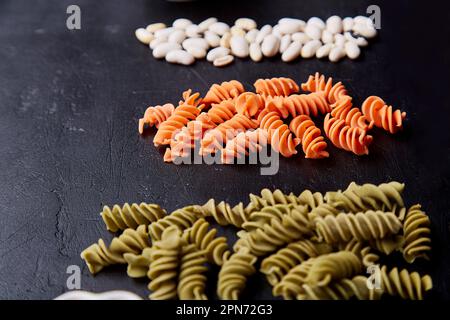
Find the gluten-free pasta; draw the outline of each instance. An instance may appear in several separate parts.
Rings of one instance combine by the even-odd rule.
[[[393,106],[388,106],[380,97],[374,96],[370,96],[363,102],[362,107],[362,112],[369,120],[373,122],[375,126],[382,128],[392,134],[396,133],[404,127],[402,123],[406,116],[406,112],[402,112],[399,110],[393,110]]]
[[[417,258],[428,258],[428,254],[431,249],[430,228],[430,219],[421,209],[421,205],[417,204],[408,209],[403,226],[404,241],[402,249],[404,258],[407,262],[412,263]]]
[[[258,79],[254,84],[255,89],[256,93],[268,96],[288,96],[299,91],[299,87],[297,83],[293,79],[282,77],[278,78],[266,79]]]

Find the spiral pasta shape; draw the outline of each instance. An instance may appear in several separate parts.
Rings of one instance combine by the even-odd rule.
[[[335,216],[342,212],[342,211],[331,205],[327,203],[323,203],[318,206],[317,207],[312,209],[308,214],[308,219],[309,219],[311,223],[315,224],[316,219],[320,217],[321,218],[331,215]]]
[[[278,189],[272,191],[269,189],[265,188],[260,191],[260,196],[252,194],[249,195],[250,200],[250,204],[252,208],[252,211],[256,211],[261,209],[267,206],[273,206],[277,204],[291,204],[298,205],[302,204],[297,196],[292,193],[288,194],[283,193],[282,191]]]
[[[301,115],[317,116],[320,114],[325,114],[331,111],[331,107],[327,101],[323,92],[315,92],[308,94],[295,94],[287,97],[277,96],[272,97],[270,96],[265,97],[266,105],[266,109],[270,111],[276,112],[283,118],[294,117]]]
[[[326,96],[327,100],[330,104],[334,104],[335,102],[348,95],[347,91],[344,85],[340,82],[333,85],[333,80],[330,76],[327,80],[324,75],[322,75],[317,72],[314,76],[310,75],[307,82],[301,84],[302,90],[310,92],[324,92]]]
[[[123,264],[127,262],[123,257],[125,253],[129,253],[140,254],[144,248],[151,246],[145,224],[137,228],[136,230],[131,228],[125,229],[121,235],[112,239],[110,246],[108,248],[103,240],[99,239],[98,243],[93,244],[81,252],[81,257],[86,263],[91,273],[95,274],[102,270],[106,266],[114,264]]]
[[[151,255],[151,264],[148,272],[148,276],[151,280],[147,288],[153,292],[148,297],[153,300],[165,300],[177,298],[177,281],[179,264],[179,256],[181,252],[182,241],[181,240],[180,230],[175,226],[170,226],[163,231],[161,238],[161,240],[155,242],[152,248]]]
[[[264,225],[270,223],[271,219],[276,219],[280,220],[294,208],[297,208],[297,206],[292,203],[279,203],[271,205],[262,207],[259,211],[254,211],[249,214],[247,221],[242,224],[242,228],[247,231],[251,231],[259,228],[263,228]],[[305,208],[301,206],[298,206],[298,210],[305,210]],[[281,192],[280,190],[275,190],[274,194],[278,191]],[[270,192],[267,188],[266,190]]]
[[[369,121],[366,116],[362,114],[359,108],[353,107],[352,98],[348,96],[344,96],[339,100],[334,103],[331,107],[332,108],[331,112],[331,116],[339,119],[344,120],[345,123],[351,127],[358,127],[362,129],[362,130],[366,130],[371,129],[373,125],[373,121]]]
[[[232,99],[227,99],[229,100],[224,100],[218,103],[213,103],[210,109],[205,113],[200,114],[196,119],[203,122],[211,122],[218,125],[230,119],[237,113],[236,108],[236,101]]]
[[[182,247],[177,289],[178,296],[180,300],[208,300],[205,291],[207,278],[205,274],[208,269],[205,265],[206,260],[204,251],[199,251],[194,244],[187,244]]]
[[[375,211],[360,212],[356,214],[350,213],[341,213],[336,216],[328,215],[323,218],[316,218],[316,229],[319,237],[329,243],[349,242],[353,237],[359,241],[374,239],[381,239],[393,234],[397,234],[402,226],[400,221],[394,214],[389,212]]]
[[[167,120],[173,113],[175,108],[173,104],[167,103],[168,104],[153,106],[155,107],[148,107],[145,112],[142,118],[139,119],[138,131],[142,135],[144,130],[145,125],[150,127],[154,125],[158,128],[159,124]]]
[[[211,199],[201,207],[201,213],[203,217],[212,217],[219,225],[224,226],[229,225],[233,225],[240,228],[244,222],[248,220],[248,213],[245,211],[242,202],[232,208],[229,204],[223,201],[217,204],[214,199]]]
[[[139,204],[135,203],[131,204],[126,203],[121,207],[118,205],[114,205],[112,209],[108,206],[104,206],[103,210],[100,214],[108,230],[114,232],[128,228],[136,228],[140,225],[147,225],[158,220],[166,215],[166,211],[156,204],[148,204],[143,202]]]
[[[267,145],[268,135],[266,131],[261,129],[254,130],[248,130],[248,131],[239,133],[237,136],[227,142],[226,146],[221,150],[221,159],[222,163],[228,164],[233,163],[235,158],[240,159],[250,155],[254,155]]]
[[[293,79],[282,77],[278,78],[266,79],[258,79],[254,84],[255,89],[257,94],[260,94],[266,96],[288,96],[294,93],[299,92],[299,87],[297,83]]]
[[[381,280],[383,293],[386,293],[391,296],[399,296],[403,299],[418,300],[423,300],[426,291],[431,290],[433,286],[431,277],[428,275],[422,276],[416,272],[411,273],[405,269],[399,271],[396,267],[389,271],[386,266],[382,266],[381,271]]]
[[[235,114],[231,119],[226,121],[215,128],[206,132],[201,142],[201,146],[200,153],[204,155],[214,153],[219,150],[223,148],[224,144],[235,137],[241,132],[245,132],[249,129],[257,129],[257,122],[245,116],[240,114]]]
[[[316,257],[326,253],[330,253],[332,251],[332,247],[327,244],[314,242],[310,240],[298,240],[300,241],[293,242],[266,258],[262,261],[260,271],[265,274],[270,284],[273,286],[280,282],[283,277],[294,267],[312,257]]]
[[[346,125],[344,120],[332,117],[330,114],[327,114],[324,121],[324,130],[327,136],[333,144],[337,147],[354,153],[357,155],[363,155],[369,153],[368,147],[371,143],[373,139],[372,135],[367,135],[365,130],[358,127],[351,127],[348,125]]]
[[[362,107],[362,111],[364,115],[371,121],[373,121],[374,125],[387,131],[392,134],[397,132],[402,129],[403,125],[401,124],[406,117],[406,113],[399,110],[393,110],[393,106],[388,106],[380,97],[374,96],[370,96],[363,102]]]
[[[183,208],[178,209],[173,212],[165,217],[153,223],[148,226],[148,230],[150,237],[153,241],[161,240],[161,237],[165,229],[171,226],[177,226],[180,230],[184,230],[192,226],[197,219],[201,216],[202,210],[197,206],[188,206]]]
[[[349,251],[353,253],[358,256],[365,267],[367,267],[374,264],[378,261],[380,257],[376,254],[372,252],[372,248],[365,243],[357,240],[356,239],[352,239],[347,243],[341,244],[338,246],[339,250],[345,251]]]
[[[403,228],[404,242],[402,250],[404,259],[409,263],[413,263],[416,258],[428,258],[427,253],[431,250],[430,227],[430,219],[421,209],[421,205],[416,204],[409,209],[404,222]]]
[[[313,263],[318,258],[312,257],[307,260],[299,264],[290,270],[273,288],[272,292],[274,296],[282,296],[286,300],[296,299],[297,295],[303,293],[303,286],[306,282],[306,278],[307,278]]]
[[[299,202],[299,204],[308,206],[309,210],[311,210],[319,206],[324,203],[324,199],[323,195],[319,192],[314,192],[314,193],[307,189],[306,189],[298,196]]]
[[[265,107],[265,100],[263,96],[259,94],[257,94],[250,92],[244,92],[237,97],[235,101],[235,105],[237,113],[241,114],[249,118],[255,116],[259,111]]]
[[[240,81],[232,80],[228,82],[223,82],[219,85],[220,84],[213,84],[205,96],[203,102],[208,105],[214,103],[219,103],[224,100],[233,99],[237,97],[244,92],[244,88]]]
[[[198,250],[202,250],[206,256],[208,262],[213,263],[220,266],[228,259],[231,253],[228,247],[227,240],[225,237],[217,237],[217,229],[213,228],[209,230],[210,224],[202,218],[201,218],[195,222],[192,227],[184,231],[183,237],[188,243],[192,243],[196,246]]]
[[[247,279],[256,272],[254,265],[258,259],[255,256],[251,254],[247,248],[241,248],[240,250],[232,254],[230,257],[222,266],[219,273],[218,280],[217,293],[220,299],[229,300],[237,300],[245,287]]]
[[[290,157],[298,152],[295,149],[300,142],[300,139],[294,138],[292,133],[289,129],[288,125],[283,122],[280,117],[276,112],[268,112],[267,110],[263,110],[259,116],[260,127],[268,132],[268,141],[276,152],[280,152],[284,157]]]
[[[328,148],[324,138],[321,134],[321,130],[316,126],[309,116],[305,115],[301,115],[296,117],[290,122],[289,129],[300,139],[304,153],[306,158],[312,159],[316,159],[329,157],[329,153],[324,149]]]
[[[141,254],[125,253],[123,256],[127,264],[127,276],[134,278],[138,278],[145,277],[149,270],[151,262],[151,254],[152,248],[144,248]]]

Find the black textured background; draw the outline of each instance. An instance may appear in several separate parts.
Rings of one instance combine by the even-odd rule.
[[[259,24],[274,23],[281,17],[290,16],[305,18],[316,15],[325,18],[333,14],[352,16],[364,13],[371,1],[200,1],[186,4],[161,1],[30,1],[2,0],[0,7],[0,299],[43,299],[52,298],[66,291],[67,266],[73,264],[83,266],[82,288],[97,291],[126,288],[143,296],[147,294],[145,282],[128,278],[123,267],[108,268],[93,278],[79,257],[81,250],[100,238],[111,239],[98,214],[103,205],[127,202],[157,202],[169,210],[192,203],[201,203],[212,197],[234,203],[247,200],[247,194],[268,187],[298,193],[306,188],[321,191],[343,188],[351,181],[379,183],[395,179],[406,183],[405,198],[408,204],[421,203],[432,219],[433,250],[431,263],[419,263],[418,267],[431,273],[435,283],[434,298],[449,299],[449,211],[450,207],[449,142],[449,14],[442,2],[376,1],[382,12],[382,29],[379,36],[356,62],[346,60],[336,64],[315,59],[287,64],[277,58],[256,64],[250,61],[238,61],[229,67],[220,70],[202,61],[189,68],[154,60],[151,51],[135,39],[134,30],[151,22],[171,22],[178,17],[186,17],[198,22],[212,15],[230,23],[242,15],[255,18]],[[316,70],[344,82],[358,104],[368,95],[377,95],[408,113],[404,131],[394,137],[377,130],[369,156],[358,157],[330,146],[331,158],[323,161],[309,161],[300,156],[281,160],[280,172],[274,176],[260,176],[258,166],[176,166],[163,163],[162,152],[152,146],[152,135],[142,138],[137,131],[137,122],[147,105],[178,101],[183,90],[189,87],[204,93],[212,83],[233,79],[241,80],[249,90],[258,77],[289,76],[300,82]],[[70,31],[65,28],[66,9],[69,4],[78,4],[82,11],[82,30]],[[268,298],[272,296],[264,280],[256,278],[250,281],[245,298]]]

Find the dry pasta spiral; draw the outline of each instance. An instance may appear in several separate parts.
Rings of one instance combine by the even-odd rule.
[[[136,278],[144,277],[147,275],[151,262],[151,254],[152,248],[144,248],[141,254],[125,253],[123,256],[127,264],[128,264],[127,269],[127,273],[129,277]]]
[[[216,222],[221,226],[232,225],[241,228],[242,224],[248,219],[248,213],[244,209],[242,202],[232,208],[227,202],[221,201],[218,205],[214,199],[211,199],[201,207],[202,216],[207,217],[213,217]]]
[[[297,83],[293,80],[289,78],[279,77],[281,78],[263,79],[258,79],[254,84],[255,89],[256,93],[267,96],[288,96],[299,91],[299,87]]]
[[[108,230],[114,232],[128,228],[136,228],[140,225],[147,225],[158,220],[166,215],[166,211],[156,204],[148,204],[143,202],[139,204],[135,203],[130,205],[126,203],[121,207],[118,205],[114,205],[112,209],[108,206],[104,206],[101,216]]]
[[[308,81],[302,84],[301,85],[302,90],[310,92],[324,92],[326,96],[329,103],[332,104],[344,97],[348,96],[347,91],[343,84],[339,82],[333,85],[333,80],[330,76],[327,80],[324,75],[320,75],[318,72],[314,75],[309,76]]]
[[[207,278],[205,274],[208,269],[205,265],[206,261],[205,252],[198,250],[194,244],[187,244],[182,247],[181,252],[180,266],[178,279],[177,292],[180,300],[208,300],[205,291]]]
[[[256,115],[259,111],[265,107],[265,99],[261,95],[250,92],[244,92],[237,97],[235,101],[235,106],[237,113],[244,115],[250,118]]]
[[[109,247],[107,247],[103,240],[99,239],[98,243],[93,244],[81,252],[81,257],[86,263],[91,273],[95,274],[102,270],[106,266],[114,264],[124,264],[126,261],[123,256],[126,253],[140,254],[144,248],[149,247],[150,243],[145,224],[137,228],[136,230],[131,228],[125,230],[120,236],[113,238]]]
[[[175,108],[173,104],[169,103],[165,104],[147,108],[142,118],[139,119],[139,123],[138,128],[140,134],[143,134],[144,129],[145,125],[151,126],[155,125],[158,129],[159,124],[167,120],[173,113]]]
[[[256,156],[260,150],[267,145],[268,135],[266,131],[261,129],[257,129],[255,130],[249,130],[240,133],[235,137],[227,142],[226,146],[221,150],[221,157],[222,163],[227,163],[225,164],[233,163],[235,158],[240,159],[244,158],[246,156],[252,155]]]
[[[200,114],[197,118],[197,120],[207,123],[207,122],[211,122],[217,125],[221,124],[226,121],[231,119],[236,113],[236,104],[234,100],[228,99],[230,100],[224,100],[219,103],[214,103],[209,110],[205,113]]]
[[[228,82],[223,82],[219,85],[220,84],[213,84],[205,96],[203,100],[204,104],[219,103],[222,101],[235,98],[244,92],[244,88],[240,81],[232,80]]]
[[[432,278],[428,275],[422,276],[416,272],[410,272],[405,269],[399,271],[396,267],[389,271],[385,265],[381,269],[381,282],[383,293],[393,296],[399,296],[403,299],[418,300],[423,300],[426,291],[432,290]]]
[[[421,210],[421,206],[418,204],[412,206],[408,211],[404,223],[403,228],[404,242],[402,250],[404,259],[411,264],[418,257],[428,258],[427,252],[431,251],[430,226],[430,218]]]
[[[307,260],[299,264],[290,270],[273,288],[272,292],[274,296],[283,296],[283,298],[287,300],[294,299],[298,296],[297,295],[303,292],[303,286],[306,282],[306,279],[310,271],[312,265],[317,258],[316,257],[312,257]]]
[[[314,192],[314,193],[309,190],[305,189],[298,197],[299,201],[299,204],[303,205],[307,205],[310,210],[315,208],[319,206],[324,203],[324,199],[323,195],[319,192]]]
[[[266,97],[266,110],[277,112],[282,118],[293,117],[300,115],[318,116],[320,114],[325,114],[331,111],[331,107],[327,101],[323,92],[316,92],[309,94],[296,94],[286,97],[280,96],[270,97]]]
[[[340,244],[339,249],[345,251],[349,251],[353,253],[358,256],[361,260],[364,266],[367,267],[374,264],[379,260],[379,256],[377,254],[373,253],[371,247],[366,244],[366,243],[359,241],[355,239],[351,239],[348,243]]]
[[[181,239],[180,230],[175,226],[171,226],[164,230],[160,240],[155,242],[152,248],[151,255],[151,264],[148,272],[148,276],[151,280],[147,287],[152,291],[149,298],[153,300],[165,300],[177,298],[177,280],[179,264],[179,257],[181,250],[182,243]]]
[[[296,207],[293,203],[280,203],[266,206],[262,207],[259,211],[254,211],[249,214],[247,221],[242,224],[242,228],[248,231],[254,230],[259,228],[263,228],[264,225],[270,223],[271,219],[276,219],[281,220],[283,216],[289,213],[292,209]],[[281,190],[275,190],[274,194],[281,193]],[[305,210],[300,205],[298,210]],[[268,193],[273,194],[267,189],[265,189]],[[290,196],[286,196],[283,193],[283,196],[288,197]]]
[[[373,139],[372,135],[367,135],[365,130],[358,127],[351,127],[348,125],[346,125],[344,120],[332,117],[330,114],[327,114],[324,121],[324,130],[327,136],[333,144],[337,147],[354,153],[357,155],[363,155],[369,153],[368,147],[371,143]]]
[[[225,237],[217,237],[217,229],[213,228],[208,230],[210,226],[208,222],[201,218],[194,223],[192,227],[184,231],[183,237],[187,242],[192,243],[200,250],[204,251],[204,253],[209,262],[213,263],[219,266],[223,265],[224,261],[228,259],[231,253],[228,247],[227,240]]]
[[[393,213],[378,211],[369,211],[365,212],[360,212],[356,214],[350,213],[341,213],[336,216],[329,215],[322,218],[316,218],[316,227],[318,235],[328,243],[349,242],[353,237],[359,241],[363,241],[373,239],[381,239],[393,234],[397,234],[401,227],[401,223]]]
[[[316,219],[319,217],[323,218],[329,215],[331,215],[335,216],[342,212],[342,211],[331,205],[327,203],[322,203],[322,204],[313,209],[308,213],[308,217],[310,221],[314,224],[315,224]]]
[[[240,250],[232,254],[228,260],[223,265],[219,272],[217,293],[220,299],[231,300],[237,300],[244,289],[246,284],[247,278],[256,272],[254,265],[258,259],[255,256],[251,254],[247,248],[241,248]]]
[[[348,96],[344,96],[339,100],[334,103],[331,107],[332,108],[331,115],[336,118],[344,120],[346,124],[352,127],[358,127],[364,130],[370,129],[373,125],[373,121],[369,121],[366,116],[362,114],[359,108],[353,107],[352,98]]]
[[[293,268],[297,265],[305,261],[311,257],[315,257],[332,251],[332,247],[326,244],[313,242],[309,240],[298,240],[300,241],[293,242],[266,258],[262,261],[260,271],[265,274],[270,284],[273,286],[280,282],[284,275],[285,275]]]
[[[300,143],[300,139],[294,137],[288,126],[281,119],[277,112],[268,112],[267,110],[263,110],[259,116],[260,127],[268,132],[268,141],[272,146],[275,151],[279,152],[286,157],[290,157],[297,153],[296,146]]]
[[[380,97],[374,96],[370,96],[363,102],[362,107],[362,111],[365,116],[371,121],[373,121],[374,125],[387,131],[393,134],[402,129],[402,122],[406,117],[406,113],[399,110],[393,110],[393,106],[388,106]]]
[[[329,153],[324,149],[328,148],[324,138],[321,134],[321,130],[316,126],[309,116],[305,115],[301,115],[294,118],[290,123],[289,127],[292,132],[301,140],[302,147],[306,158],[314,159],[323,158],[329,157]]]

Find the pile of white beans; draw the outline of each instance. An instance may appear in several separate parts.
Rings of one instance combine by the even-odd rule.
[[[184,18],[176,19],[170,27],[162,23],[153,23],[144,28],[140,28],[135,31],[137,39],[151,48],[155,58],[160,59],[165,58],[166,62],[188,65],[194,63],[196,59],[206,59],[215,66],[219,67],[227,65],[234,61],[234,57],[243,58],[250,57],[252,61],[259,62],[265,57],[273,57],[280,53],[282,61],[289,62],[301,57],[306,58],[328,58],[331,62],[336,62],[347,56],[351,59],[357,59],[361,53],[361,48],[368,45],[367,39],[375,37],[378,32],[370,18],[363,16],[341,18],[335,15],[330,17],[325,21],[317,17],[312,17],[306,22],[300,19],[288,18],[281,18],[274,27],[267,24],[258,29],[255,20],[248,18],[238,18],[232,27],[212,17],[205,20],[198,24]]]

